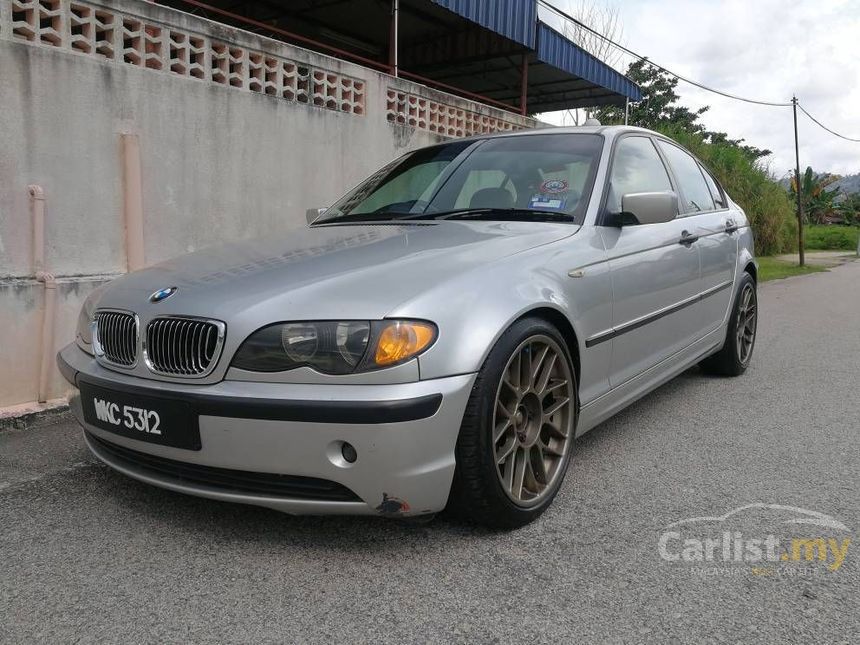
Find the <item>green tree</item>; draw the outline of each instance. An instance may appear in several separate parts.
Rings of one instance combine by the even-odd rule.
[[[640,87],[643,100],[629,105],[629,124],[652,129],[662,126],[668,126],[692,133],[704,134],[705,127],[697,121],[710,108],[706,106],[694,111],[676,104],[679,98],[675,90],[678,84],[678,79],[662,71],[651,64],[645,59],[635,61],[629,66],[626,75]],[[599,110],[593,115],[605,124],[618,124],[624,122],[624,107],[609,106]]]
[[[850,194],[844,194],[842,199],[837,206],[837,210],[839,214],[843,219],[844,223],[849,224],[860,224],[860,193],[852,193]]]

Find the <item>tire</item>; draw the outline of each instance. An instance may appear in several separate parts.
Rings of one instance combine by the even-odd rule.
[[[755,281],[748,272],[744,272],[740,280],[728,327],[726,338],[722,349],[702,361],[699,366],[708,374],[725,376],[739,376],[745,372],[751,360],[755,343],[757,328],[757,294]],[[743,343],[738,334],[739,330],[743,332]]]
[[[515,528],[533,521],[549,507],[560,487],[570,460],[578,407],[576,378],[569,351],[563,337],[555,327],[543,319],[529,317],[517,321],[500,338],[489,354],[476,379],[467,405],[456,446],[456,470],[447,508],[460,519],[492,528]],[[500,463],[497,456],[508,454]],[[536,379],[527,375],[537,371]]]

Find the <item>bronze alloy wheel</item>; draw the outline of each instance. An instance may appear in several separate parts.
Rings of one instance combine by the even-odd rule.
[[[575,412],[574,382],[564,352],[553,339],[545,335],[533,335],[521,342],[508,360],[498,387],[493,415],[492,438],[497,474],[506,494],[518,506],[529,507],[540,503],[564,471],[565,457],[573,440],[573,423]]]

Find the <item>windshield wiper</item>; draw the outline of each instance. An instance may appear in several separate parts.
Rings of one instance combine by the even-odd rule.
[[[431,219],[440,220],[459,219],[482,220],[525,220],[569,222],[573,219],[569,214],[555,211],[523,208],[477,208],[461,209],[431,213],[424,213],[406,217],[410,219]]]
[[[452,219],[518,221],[537,221],[570,222],[573,218],[569,214],[555,211],[523,208],[485,208],[468,208],[443,211],[415,213],[405,213],[401,211],[383,211],[364,213],[351,213],[317,221],[314,225],[331,224],[350,221],[355,222],[370,221],[447,220]]]
[[[376,212],[356,213],[349,213],[331,217],[327,219],[324,217],[314,222],[314,225],[336,223],[350,221],[354,222],[369,221],[385,221],[401,219],[411,219],[414,217],[407,213],[396,211],[380,211]]]

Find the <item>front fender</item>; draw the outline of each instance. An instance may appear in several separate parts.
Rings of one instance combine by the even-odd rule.
[[[439,337],[433,347],[419,357],[420,379],[427,379],[478,371],[498,339],[514,321],[531,311],[542,308],[552,309],[566,318],[573,330],[577,346],[571,349],[573,354],[584,357],[584,339],[610,326],[611,316],[611,286],[607,267],[602,262],[602,249],[585,250],[569,241],[506,259],[442,284],[392,311],[390,317],[419,318],[431,320],[439,326]],[[567,273],[576,266],[588,265],[587,276],[573,281]]]

